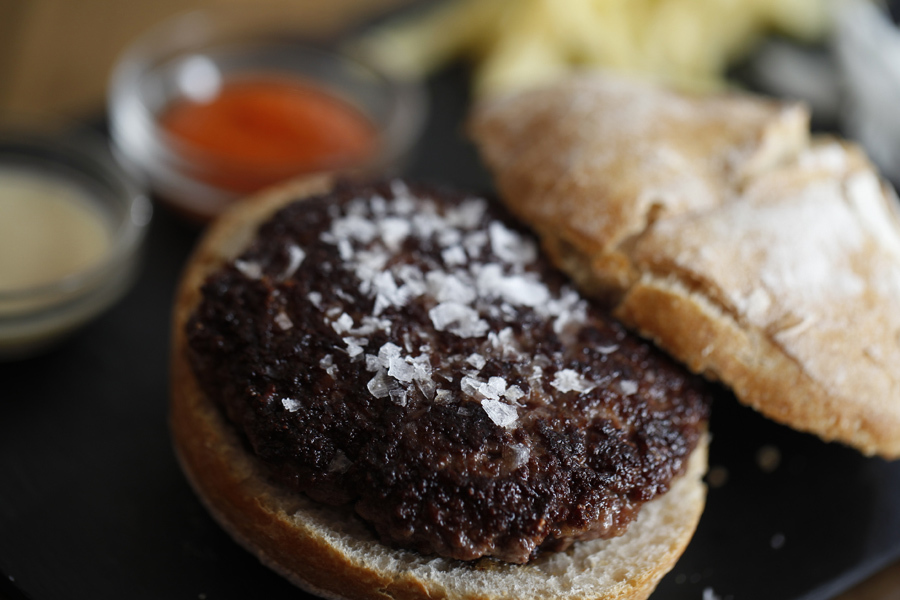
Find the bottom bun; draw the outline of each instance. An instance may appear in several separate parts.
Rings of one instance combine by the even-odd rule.
[[[203,394],[188,362],[183,325],[199,299],[199,286],[209,272],[238,253],[261,221],[282,204],[299,197],[328,190],[330,181],[319,179],[290,185],[253,200],[218,221],[204,238],[187,266],[176,301],[173,338],[171,425],[176,452],[186,476],[212,515],[234,538],[261,561],[303,589],[326,598],[365,599],[529,599],[534,598],[647,599],[663,575],[673,567],[694,533],[704,505],[706,488],[702,481],[707,462],[707,439],[703,439],[691,456],[686,473],[674,481],[669,492],[643,506],[639,515],[623,536],[575,543],[567,552],[547,552],[524,566],[484,559],[470,563],[386,547],[349,508],[335,508],[322,505],[270,483],[256,460],[210,399]]]

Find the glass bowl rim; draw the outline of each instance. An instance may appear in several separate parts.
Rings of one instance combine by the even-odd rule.
[[[389,107],[385,119],[377,119],[351,97],[337,92],[338,87],[310,76],[309,81],[320,84],[322,89],[352,103],[369,118],[378,135],[379,146],[373,159],[363,164],[362,168],[390,165],[410,149],[421,134],[428,108],[426,95],[420,83],[394,77],[374,65],[330,45],[316,43],[302,37],[277,30],[237,32],[229,37],[224,26],[233,15],[229,10],[205,8],[179,14],[152,27],[137,38],[122,52],[113,69],[108,90],[108,101],[111,123],[111,137],[125,160],[134,160],[129,154],[127,141],[122,140],[125,119],[133,119],[140,130],[150,158],[184,176],[185,168],[196,166],[199,159],[205,165],[226,164],[216,162],[199,149],[176,139],[159,125],[156,114],[143,95],[140,83],[145,75],[155,68],[162,57],[172,61],[180,56],[225,48],[288,48],[295,53],[302,53],[303,57],[351,68],[362,73],[387,91]],[[142,165],[137,160],[136,169],[152,169],[160,165]],[[308,172],[316,172],[316,165]]]

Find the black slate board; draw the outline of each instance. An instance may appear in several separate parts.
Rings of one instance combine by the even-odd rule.
[[[167,377],[169,309],[177,276],[198,232],[164,210],[158,210],[150,231],[144,270],[135,288],[120,304],[48,355],[21,362],[0,364],[0,598],[46,600],[302,598],[308,597],[262,566],[227,537],[204,511],[179,471],[171,449],[167,423]],[[824,600],[900,556],[900,464],[865,458],[853,451],[774,424],[743,408],[723,389],[713,407],[711,464],[727,481],[711,489],[700,527],[688,550],[654,595],[658,600],[747,600]],[[411,176],[486,192],[490,181],[462,134],[460,120],[467,102],[463,71],[450,71],[431,81],[432,115],[427,132],[408,170]],[[757,457],[763,447],[781,457],[773,471],[762,470]]]

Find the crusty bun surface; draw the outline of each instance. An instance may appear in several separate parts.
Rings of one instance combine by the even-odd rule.
[[[705,500],[706,438],[692,454],[686,473],[674,481],[669,492],[643,506],[638,517],[623,537],[575,543],[567,552],[546,553],[524,566],[489,560],[463,562],[393,549],[381,544],[366,526],[347,511],[321,506],[303,496],[286,492],[268,481],[261,468],[209,398],[203,394],[188,361],[184,325],[200,298],[199,287],[209,273],[241,252],[260,222],[287,201],[328,190],[332,183],[327,179],[314,179],[290,184],[241,205],[215,223],[203,238],[185,270],[175,305],[173,338],[171,426],[177,455],[188,479],[213,516],[235,539],[269,566],[305,590],[329,598],[366,599],[402,598],[517,599],[540,598],[629,599],[647,598],[683,552],[696,528]]]
[[[716,207],[723,203],[723,192],[785,160],[808,143],[808,113],[799,105],[735,95],[693,96],[666,91],[644,81],[592,74],[563,80],[559,84],[489,100],[475,108],[470,129],[507,205],[541,235],[546,251],[569,272],[584,290],[614,299],[641,275],[629,254],[630,242],[657,219]]]
[[[865,453],[900,458],[900,228],[895,197],[857,148],[837,140],[810,140],[803,107],[742,95],[690,97],[638,82],[595,74],[485,104],[475,112],[470,127],[510,209],[537,230],[553,259],[587,290],[610,301],[619,317],[694,370],[729,385],[741,401],[783,424],[855,447]]]

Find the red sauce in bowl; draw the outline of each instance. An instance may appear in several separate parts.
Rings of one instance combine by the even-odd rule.
[[[364,164],[371,159],[376,149],[377,131],[369,119],[348,102],[318,87],[284,78],[259,77],[225,80],[216,95],[208,101],[181,99],[169,105],[160,118],[160,126],[175,140],[198,179],[232,192],[249,193],[297,174],[348,168]]]

